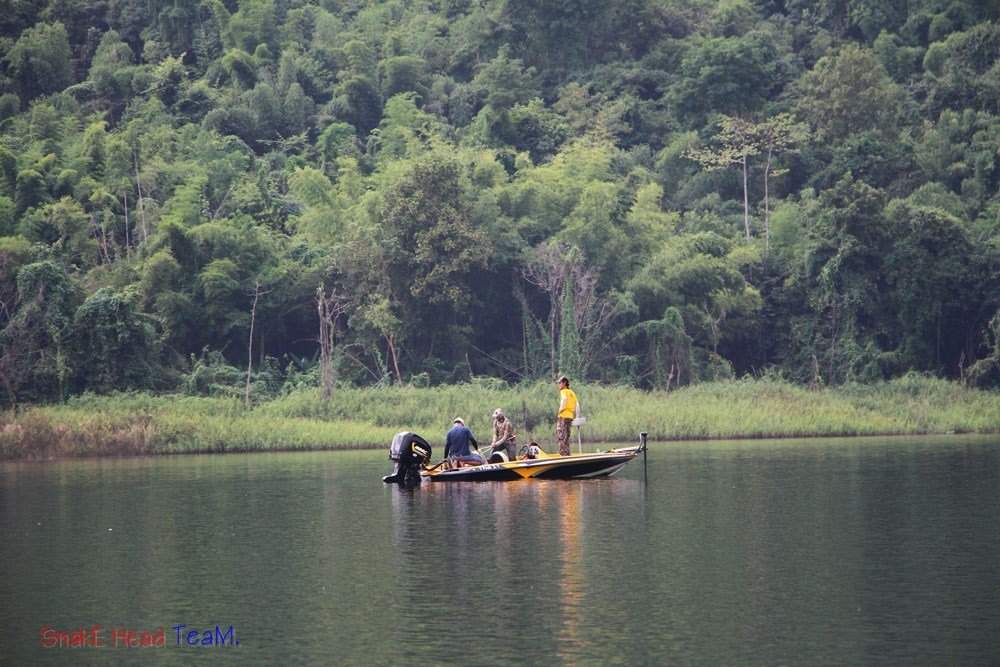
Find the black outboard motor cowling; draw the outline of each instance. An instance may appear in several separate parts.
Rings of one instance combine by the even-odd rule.
[[[382,478],[385,483],[413,484],[420,485],[420,467],[429,463],[432,449],[428,442],[416,434],[408,432],[401,432],[394,437],[390,447],[389,459],[395,461],[393,474]]]

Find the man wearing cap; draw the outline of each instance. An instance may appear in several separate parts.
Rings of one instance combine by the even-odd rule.
[[[470,446],[478,448],[478,444],[471,432],[465,425],[462,417],[458,417],[453,421],[453,426],[447,433],[444,453],[444,457],[450,459],[453,468],[460,468],[464,462],[475,465],[485,464],[485,459],[477,452],[472,452]]]
[[[578,406],[578,397],[569,385],[569,381],[566,376],[562,376],[556,381],[560,391],[560,402],[557,417],[557,438],[559,446],[559,455],[566,456],[570,454],[569,438],[573,419],[577,416]]]
[[[507,461],[513,461],[516,457],[516,443],[517,435],[512,423],[505,415],[501,409],[497,408],[493,413],[493,419],[494,437],[491,443],[490,458],[496,451],[506,451]]]

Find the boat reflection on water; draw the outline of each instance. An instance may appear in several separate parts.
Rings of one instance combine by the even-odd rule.
[[[394,520],[399,614],[433,630],[433,635],[422,638],[422,650],[411,643],[409,658],[432,656],[438,660],[462,659],[454,644],[470,631],[479,639],[545,637],[545,648],[532,648],[560,661],[573,661],[585,655],[595,620],[586,616],[595,576],[604,580],[616,569],[606,543],[622,536],[605,534],[598,526],[621,526],[618,517],[641,510],[644,497],[642,482],[624,477],[600,480],[526,481],[516,484],[497,482],[426,484],[411,489],[389,484]],[[587,530],[590,522],[599,528]]]
[[[580,649],[584,595],[581,579],[581,539],[582,523],[580,510],[582,489],[580,483],[574,484],[562,484],[551,486],[557,497],[553,500],[562,506],[560,517],[560,535],[562,543],[562,549],[560,585],[562,589],[562,629],[557,642],[559,657],[565,660],[572,659],[574,651]]]

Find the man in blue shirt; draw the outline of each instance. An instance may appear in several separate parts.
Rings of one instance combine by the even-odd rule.
[[[450,459],[453,468],[460,468],[465,463],[476,465],[484,464],[486,460],[477,452],[472,452],[470,446],[478,448],[478,444],[471,432],[464,424],[463,420],[459,417],[454,420],[452,428],[447,432],[444,453],[445,457]]]

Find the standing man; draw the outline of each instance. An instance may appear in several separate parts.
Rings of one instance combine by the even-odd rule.
[[[493,413],[493,419],[494,437],[491,443],[490,458],[496,452],[506,450],[507,461],[514,461],[516,457],[516,444],[517,436],[512,422],[504,416],[502,409],[498,408]]]
[[[578,399],[576,393],[569,387],[569,381],[566,376],[562,376],[556,381],[560,391],[560,402],[557,417],[557,436],[559,447],[559,455],[566,456],[570,454],[569,438],[573,419],[577,416],[578,408]]]
[[[474,465],[480,465],[486,462],[478,452],[471,452],[470,446],[478,448],[478,444],[469,429],[465,426],[462,418],[458,417],[454,420],[452,428],[447,432],[444,455],[450,460],[453,468],[460,468],[464,462]]]

